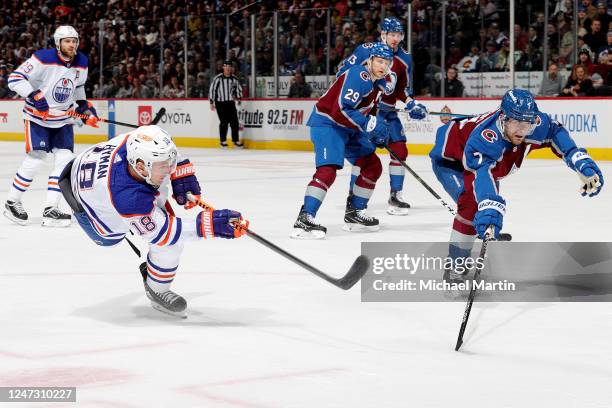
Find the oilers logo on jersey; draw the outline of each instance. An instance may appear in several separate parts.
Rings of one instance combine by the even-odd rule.
[[[70,79],[64,78],[60,78],[54,86],[52,91],[53,99],[58,103],[64,103],[71,95],[74,89],[74,84]]]

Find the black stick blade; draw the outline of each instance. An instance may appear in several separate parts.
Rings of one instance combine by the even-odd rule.
[[[157,113],[155,117],[153,119],[150,124],[152,125],[156,125],[161,119],[164,114],[165,114],[166,110],[163,106]]]
[[[462,339],[460,337],[457,341],[455,348],[455,352],[456,350],[457,352],[463,343]]]
[[[368,257],[364,255],[360,255],[354,262],[348,272],[344,277],[339,280],[337,286],[342,289],[347,290],[354,286],[366,273],[370,266],[370,261]]]

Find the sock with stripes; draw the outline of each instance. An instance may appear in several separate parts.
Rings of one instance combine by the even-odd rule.
[[[47,154],[43,151],[32,151],[26,155],[26,157],[17,171],[12,181],[12,184],[9,190],[8,200],[12,201],[21,202],[22,195],[28,190],[36,174],[44,164],[44,159]]]

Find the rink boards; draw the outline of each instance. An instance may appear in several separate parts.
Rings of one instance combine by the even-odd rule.
[[[159,124],[171,133],[179,146],[198,147],[218,147],[218,119],[207,100],[199,99],[178,100],[155,99],[151,100],[93,100],[99,116],[127,123],[147,124],[161,107],[165,107],[166,111]],[[247,147],[253,149],[296,150],[308,151],[312,149],[306,124],[316,100],[312,99],[253,99],[244,102],[237,108],[241,125],[241,135]],[[538,104],[541,110],[550,114],[568,129],[579,145],[586,147],[594,158],[602,160],[612,160],[612,122],[609,116],[612,111],[612,98],[538,98]],[[400,114],[407,134],[410,153],[420,155],[428,153],[432,146],[437,128],[443,124],[439,116],[430,115],[425,121],[412,121],[404,114]],[[500,99],[461,98],[457,99],[420,99],[432,111],[440,111],[446,107],[453,113],[476,114],[496,109]],[[22,100],[0,101],[0,140],[23,140]],[[75,128],[76,142],[89,144],[110,138],[130,129],[114,125],[101,124],[99,129],[84,126]],[[552,152],[533,152],[530,157],[553,158]]]

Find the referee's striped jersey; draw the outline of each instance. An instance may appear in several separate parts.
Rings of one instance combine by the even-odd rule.
[[[232,75],[228,77],[221,73],[215,76],[210,87],[209,96],[210,103],[217,102],[223,102],[232,101],[236,99],[241,100],[242,98],[242,88],[236,76]]]

